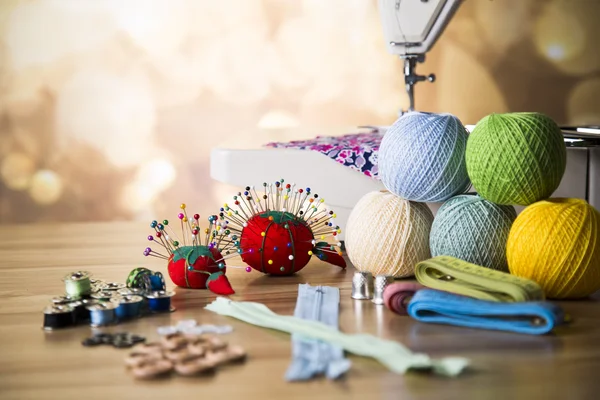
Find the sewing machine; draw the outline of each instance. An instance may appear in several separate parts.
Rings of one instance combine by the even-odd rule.
[[[248,185],[262,185],[263,181],[273,182],[280,179],[312,187],[338,215],[337,222],[344,230],[346,221],[354,205],[367,192],[385,189],[381,182],[335,162],[326,156],[315,151],[284,148],[267,148],[263,145],[273,141],[282,142],[314,138],[315,131],[299,130],[270,130],[259,132],[256,138],[257,144],[254,148],[238,147],[236,138],[211,151],[211,177],[218,181],[241,187]],[[463,0],[379,0],[379,7],[387,49],[390,53],[399,57],[404,61],[404,73],[406,92],[409,99],[408,112],[415,109],[415,85],[422,81],[435,82],[434,74],[426,76],[416,74],[416,66],[425,60],[425,55],[435,43]],[[574,197],[587,199],[595,208],[600,209],[600,129],[596,127],[564,127],[563,131],[567,148],[567,168],[563,180],[553,197]],[[336,136],[358,131],[354,127],[343,129],[315,132],[320,136]],[[383,135],[386,127],[360,127],[372,130],[372,135]],[[428,204],[435,213],[441,204]],[[469,131],[473,126],[466,126]]]
[[[409,0],[379,0],[378,5],[388,52],[401,58],[404,62],[404,73],[406,90],[409,100],[408,112],[415,110],[414,87],[418,82],[424,81],[435,82],[435,74],[423,75],[417,75],[416,70],[417,64],[425,62],[425,55],[435,43],[458,8],[462,0],[423,0],[419,1]]]

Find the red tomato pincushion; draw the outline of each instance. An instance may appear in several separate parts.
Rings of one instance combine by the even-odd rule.
[[[144,251],[144,255],[167,260],[169,275],[174,284],[180,287],[196,289],[208,289],[216,294],[227,295],[235,293],[225,275],[226,269],[225,258],[237,248],[235,247],[218,225],[218,215],[212,215],[208,217],[209,225],[204,231],[205,235],[200,234],[199,214],[194,214],[192,219],[188,218],[185,204],[180,205],[182,212],[177,215],[181,226],[181,236],[184,240],[182,247],[178,240],[174,240],[172,236],[178,237],[171,228],[168,220],[163,220],[161,224],[155,220],[151,222],[150,226],[156,233],[147,237],[148,241],[156,243],[161,246],[167,254],[153,250],[148,246]],[[226,253],[226,257],[222,257],[222,252]],[[186,238],[190,238],[188,243]]]
[[[217,249],[204,246],[185,246],[174,250],[168,261],[168,269],[169,275],[174,284],[181,287],[197,289],[207,289],[206,285],[209,274],[215,273],[221,271],[226,273],[225,262],[223,261],[215,262],[223,258],[221,254]],[[218,264],[222,264],[224,268],[219,268]]]
[[[290,275],[304,268],[314,254],[321,260],[345,268],[346,264],[339,247],[341,243],[336,240],[341,230],[334,222],[336,215],[324,205],[324,200],[311,193],[311,189],[294,189],[295,185],[285,184],[283,179],[272,184],[263,183],[263,191],[247,185],[244,192],[238,192],[231,207],[227,203],[220,210],[218,227],[236,247],[244,262],[250,266],[245,271],[255,270],[272,275]],[[335,241],[330,243],[325,240]]]
[[[255,270],[265,273],[276,275],[289,275],[299,271],[307,265],[311,257],[313,246],[312,242],[314,238],[312,232],[304,220],[294,218],[293,214],[274,211],[258,214],[249,219],[241,234],[240,245],[242,252],[242,260]]]

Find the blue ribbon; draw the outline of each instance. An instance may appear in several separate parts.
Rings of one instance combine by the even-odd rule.
[[[422,289],[414,295],[407,309],[409,315],[415,319],[422,322],[444,324],[485,329],[507,331],[537,335],[548,333],[556,326],[565,322],[565,314],[559,306],[548,302],[530,302],[502,303],[476,299],[430,289]]]

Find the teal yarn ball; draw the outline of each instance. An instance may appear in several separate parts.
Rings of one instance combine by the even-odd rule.
[[[460,195],[446,201],[438,211],[433,223],[430,234],[430,246],[432,257],[443,255],[451,256],[482,266],[501,271],[508,272],[508,267],[506,255],[506,245],[510,229],[516,217],[516,211],[512,206],[498,205],[475,195]]]
[[[400,117],[387,131],[380,145],[378,156],[378,168],[382,182],[389,191],[405,199],[419,202],[436,201],[443,201],[457,194],[463,193],[470,185],[466,167],[465,155],[468,133],[458,118],[450,114],[442,114],[411,112]]]
[[[487,199],[498,204],[517,204],[526,206],[543,199],[550,197],[560,184],[566,165],[566,149],[561,131],[557,124],[549,117],[539,113],[509,113],[507,114],[492,114],[480,120],[469,137],[466,150],[466,164],[471,181],[478,194]]]

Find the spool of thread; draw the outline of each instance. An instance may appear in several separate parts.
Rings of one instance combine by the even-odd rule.
[[[127,287],[132,288],[143,288],[145,289],[143,280],[144,276],[149,275],[147,274],[152,274],[152,271],[146,268],[134,268],[129,274],[127,280]]]
[[[508,267],[506,259],[506,243],[512,224],[516,217],[516,210],[511,206],[496,205],[476,195],[459,195],[445,202],[435,216],[431,230],[430,245],[432,257],[443,255],[451,256],[478,265],[501,271],[508,272]]]
[[[440,114],[413,112],[401,116],[387,131],[379,147],[378,166],[381,179],[388,190],[405,199],[422,202],[433,201],[443,201],[466,190],[470,185],[465,162],[465,155],[468,133],[458,118],[450,114]]]
[[[146,314],[148,310],[148,301],[145,296],[148,292],[142,288],[132,287],[127,288],[118,290],[117,292],[119,296],[132,296],[130,295],[140,296],[142,299],[140,314]]]
[[[174,308],[171,307],[171,298],[174,294],[174,292],[168,291],[157,291],[147,295],[149,311],[152,312],[165,312],[174,311]]]
[[[74,323],[77,324],[85,323],[90,321],[90,312],[87,307],[97,303],[95,300],[89,299],[82,299],[80,300],[74,301],[68,304],[73,308]]]
[[[124,320],[136,318],[140,316],[142,308],[143,300],[143,296],[131,295],[127,295],[129,296],[124,296],[119,299],[119,304],[116,310],[116,315],[119,320]]]
[[[481,196],[497,204],[511,204],[528,205],[542,199],[548,198],[556,189],[560,183],[566,167],[566,151],[561,130],[551,118],[539,113],[510,113],[508,114],[492,114],[480,120],[469,137],[466,152],[466,160],[468,172],[474,187]]]
[[[78,271],[69,274],[62,279],[65,283],[65,291],[68,296],[78,298],[84,296],[90,295],[92,290],[89,272],[83,271]]]
[[[102,303],[93,304],[87,307],[90,313],[90,325],[94,327],[104,326],[113,324],[117,323],[116,310],[118,304],[114,302],[100,302]]]
[[[551,199],[535,203],[526,208],[516,219],[510,232],[507,244],[507,256],[510,273],[536,281],[543,289],[547,297],[557,299],[580,298],[588,296],[600,289],[600,213],[582,199]]]
[[[425,288],[424,286],[414,282],[397,282],[389,285],[384,289],[383,295],[384,303],[389,310],[401,315],[408,315],[407,308],[411,299],[418,290]]]
[[[149,281],[149,286],[151,291],[164,291],[166,290],[166,286],[165,281],[163,276],[160,272],[156,272],[150,275],[146,275],[146,277]]]
[[[429,237],[433,216],[427,205],[402,199],[387,191],[369,192],[360,199],[352,211],[347,223],[345,243],[348,255],[356,269],[362,272],[369,272],[374,276],[387,275],[399,278],[413,275],[415,264],[430,257]]]
[[[45,308],[43,312],[44,314],[43,328],[46,330],[51,330],[69,327],[74,325],[74,321],[73,308],[67,304],[61,305],[55,305]]]

